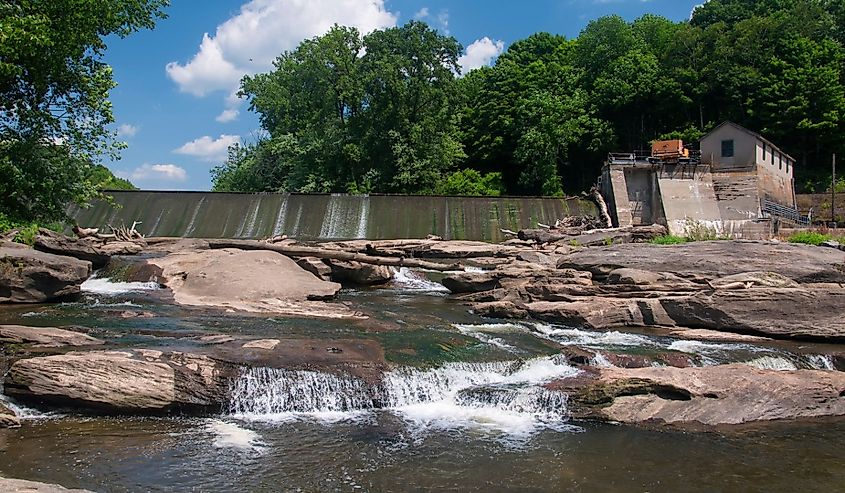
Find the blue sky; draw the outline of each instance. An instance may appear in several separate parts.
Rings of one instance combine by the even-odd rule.
[[[241,75],[266,71],[275,57],[283,51],[293,49],[301,40],[324,33],[332,24],[353,25],[365,32],[420,19],[455,37],[467,50],[462,62],[465,70],[494,62],[497,55],[511,43],[542,30],[575,38],[591,19],[617,13],[630,21],[646,13],[656,13],[674,20],[686,20],[699,0],[468,0],[254,0],[247,2],[208,0],[201,2],[174,0],[167,11],[169,18],[159,22],[155,30],[139,32],[125,39],[111,39],[105,60],[112,65],[118,86],[111,93],[119,138],[129,144],[119,161],[106,163],[113,171],[144,189],[181,190],[208,190],[211,185],[209,170],[224,160],[227,146],[233,142],[255,140],[259,128],[257,116],[247,111],[246,105],[233,96]]]

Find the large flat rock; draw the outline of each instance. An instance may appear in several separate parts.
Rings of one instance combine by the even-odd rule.
[[[92,493],[92,491],[80,489],[69,489],[59,485],[19,479],[6,478],[0,477],[0,491],[8,493]]]
[[[92,345],[103,345],[104,341],[79,332],[51,327],[34,327],[15,325],[0,325],[0,342],[21,343],[31,344],[35,347],[91,346]]]
[[[713,427],[726,425],[845,416],[845,373],[834,371],[802,370],[792,371],[763,370],[742,364],[683,368],[604,368],[594,370],[589,374],[553,383],[550,387],[570,393],[570,406],[575,417],[630,423],[663,423],[672,425]]]
[[[217,409],[225,401],[227,382],[233,371],[231,366],[208,357],[179,352],[164,353],[160,351],[137,349],[136,350],[76,352],[18,360],[12,364],[4,384],[7,395],[37,403],[76,406],[110,411],[160,413],[176,410],[196,410]]]
[[[703,281],[751,271],[774,272],[801,283],[819,283],[828,282],[845,283],[845,253],[836,249],[784,243],[740,241],[708,241],[673,245],[629,244],[589,248],[576,251],[559,262],[558,267],[592,272],[597,280],[605,279],[614,269],[629,268],[659,273],[668,272],[684,278]]]
[[[92,263],[71,257],[56,255],[25,248],[0,247],[0,303],[40,303],[68,299],[79,295],[81,291],[80,286],[92,273]]]
[[[340,303],[325,303],[321,301],[333,298],[341,288],[340,284],[321,280],[302,268],[293,259],[278,253],[264,250],[248,251],[233,249],[176,252],[160,258],[151,259],[147,262],[161,269],[164,284],[173,291],[175,301],[183,305],[213,307],[250,312],[275,313],[299,316],[329,318],[361,318],[361,316]]]

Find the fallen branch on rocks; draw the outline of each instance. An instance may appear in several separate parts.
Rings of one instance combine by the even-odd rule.
[[[378,257],[365,254],[305,246],[272,244],[253,240],[224,240],[208,240],[209,247],[213,249],[232,248],[247,250],[265,250],[274,251],[292,257],[314,257],[324,259],[358,262],[368,264],[397,267],[410,267],[443,272],[450,271],[463,270],[463,266],[457,263],[445,264],[415,259],[388,257]]]

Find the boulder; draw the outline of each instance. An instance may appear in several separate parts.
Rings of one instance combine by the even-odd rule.
[[[603,281],[615,269],[630,268],[654,272],[668,272],[689,280],[705,283],[711,280],[745,272],[773,272],[800,283],[818,283],[822,282],[845,283],[845,252],[829,248],[820,248],[806,245],[750,241],[707,241],[674,245],[628,244],[581,249],[558,261],[558,267],[592,272],[596,280]]]
[[[525,304],[525,308],[532,317],[549,322],[575,327],[582,327],[595,330],[604,330],[625,327],[675,326],[675,322],[664,311],[658,299],[651,299],[596,297],[586,297],[577,301],[567,302],[548,302],[542,301]]]
[[[164,413],[177,410],[194,411],[217,410],[226,401],[227,381],[234,371],[232,366],[205,356],[179,352],[170,352],[136,349],[137,350],[76,352],[18,360],[13,363],[5,380],[5,393],[30,402],[75,406],[119,412]]]
[[[69,330],[47,327],[32,327],[16,325],[0,325],[0,343],[24,343],[31,344],[35,347],[46,348],[69,346],[82,346],[103,345],[104,341],[90,336],[86,334]]]
[[[0,491],[8,493],[92,493],[92,491],[80,489],[69,489],[59,485],[25,480],[0,477]]]
[[[34,240],[34,248],[37,250],[58,255],[68,256],[90,262],[95,270],[105,266],[109,261],[111,255],[97,250],[92,242],[66,236],[62,234],[44,228],[40,228]]]
[[[845,372],[806,370],[789,371],[763,370],[741,364],[703,367],[679,368],[668,367],[627,369],[623,368],[591,369],[573,378],[553,382],[548,388],[569,393],[569,410],[575,418],[594,419],[628,423],[662,423],[681,426],[706,427],[762,422],[845,416]]]
[[[663,297],[659,303],[677,325],[686,327],[743,333],[778,338],[792,338],[822,340],[830,342],[845,342],[845,318],[842,314],[842,308],[845,304],[845,289],[837,285],[808,285],[795,288],[762,288],[730,290],[726,289],[698,293],[688,296]]]
[[[499,276],[493,272],[489,271],[482,272],[462,272],[446,275],[440,282],[453,293],[457,294],[466,293],[474,293],[488,291],[497,287]]]
[[[0,400],[0,429],[5,428],[9,428],[16,427],[20,426],[20,421],[15,412],[8,407]]]
[[[40,303],[74,298],[81,293],[80,285],[91,275],[91,263],[73,258],[27,249],[0,247],[0,302],[31,303]]]
[[[368,264],[352,261],[328,260],[331,271],[331,277],[334,281],[346,284],[363,285],[372,285],[388,283],[393,278],[393,270],[387,266]]]
[[[528,311],[516,303],[509,301],[494,301],[490,302],[482,302],[473,304],[472,309],[475,314],[484,317],[510,319],[522,319],[528,317]]]
[[[340,289],[340,284],[323,281],[303,269],[287,256],[267,250],[246,251],[235,249],[216,249],[210,250],[177,252],[160,258],[148,259],[148,263],[158,267],[161,273],[159,281],[172,290],[176,302],[183,305],[213,307],[240,311],[323,318],[361,319],[366,317],[339,303],[326,303],[320,300],[332,299]]]
[[[298,265],[305,270],[312,273],[318,278],[324,281],[330,281],[331,278],[332,268],[319,258],[311,257],[304,257],[296,259],[297,266]]]

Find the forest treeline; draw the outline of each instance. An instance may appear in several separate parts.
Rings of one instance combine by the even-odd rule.
[[[845,3],[840,0],[712,0],[697,8],[689,21],[676,22],[651,14],[629,23],[615,15],[591,21],[575,40],[543,32],[513,43],[491,66],[460,74],[458,59],[463,49],[456,40],[417,21],[362,36],[356,29],[338,26],[278,57],[271,72],[243,78],[241,92],[259,116],[264,135],[253,142],[231,147],[226,162],[212,170],[214,190],[376,193],[509,194],[552,195],[580,192],[594,182],[608,151],[645,149],[653,139],[675,137],[693,142],[720,122],[730,120],[762,133],[796,158],[797,186],[809,192],[830,186],[830,154],[845,151]]]

